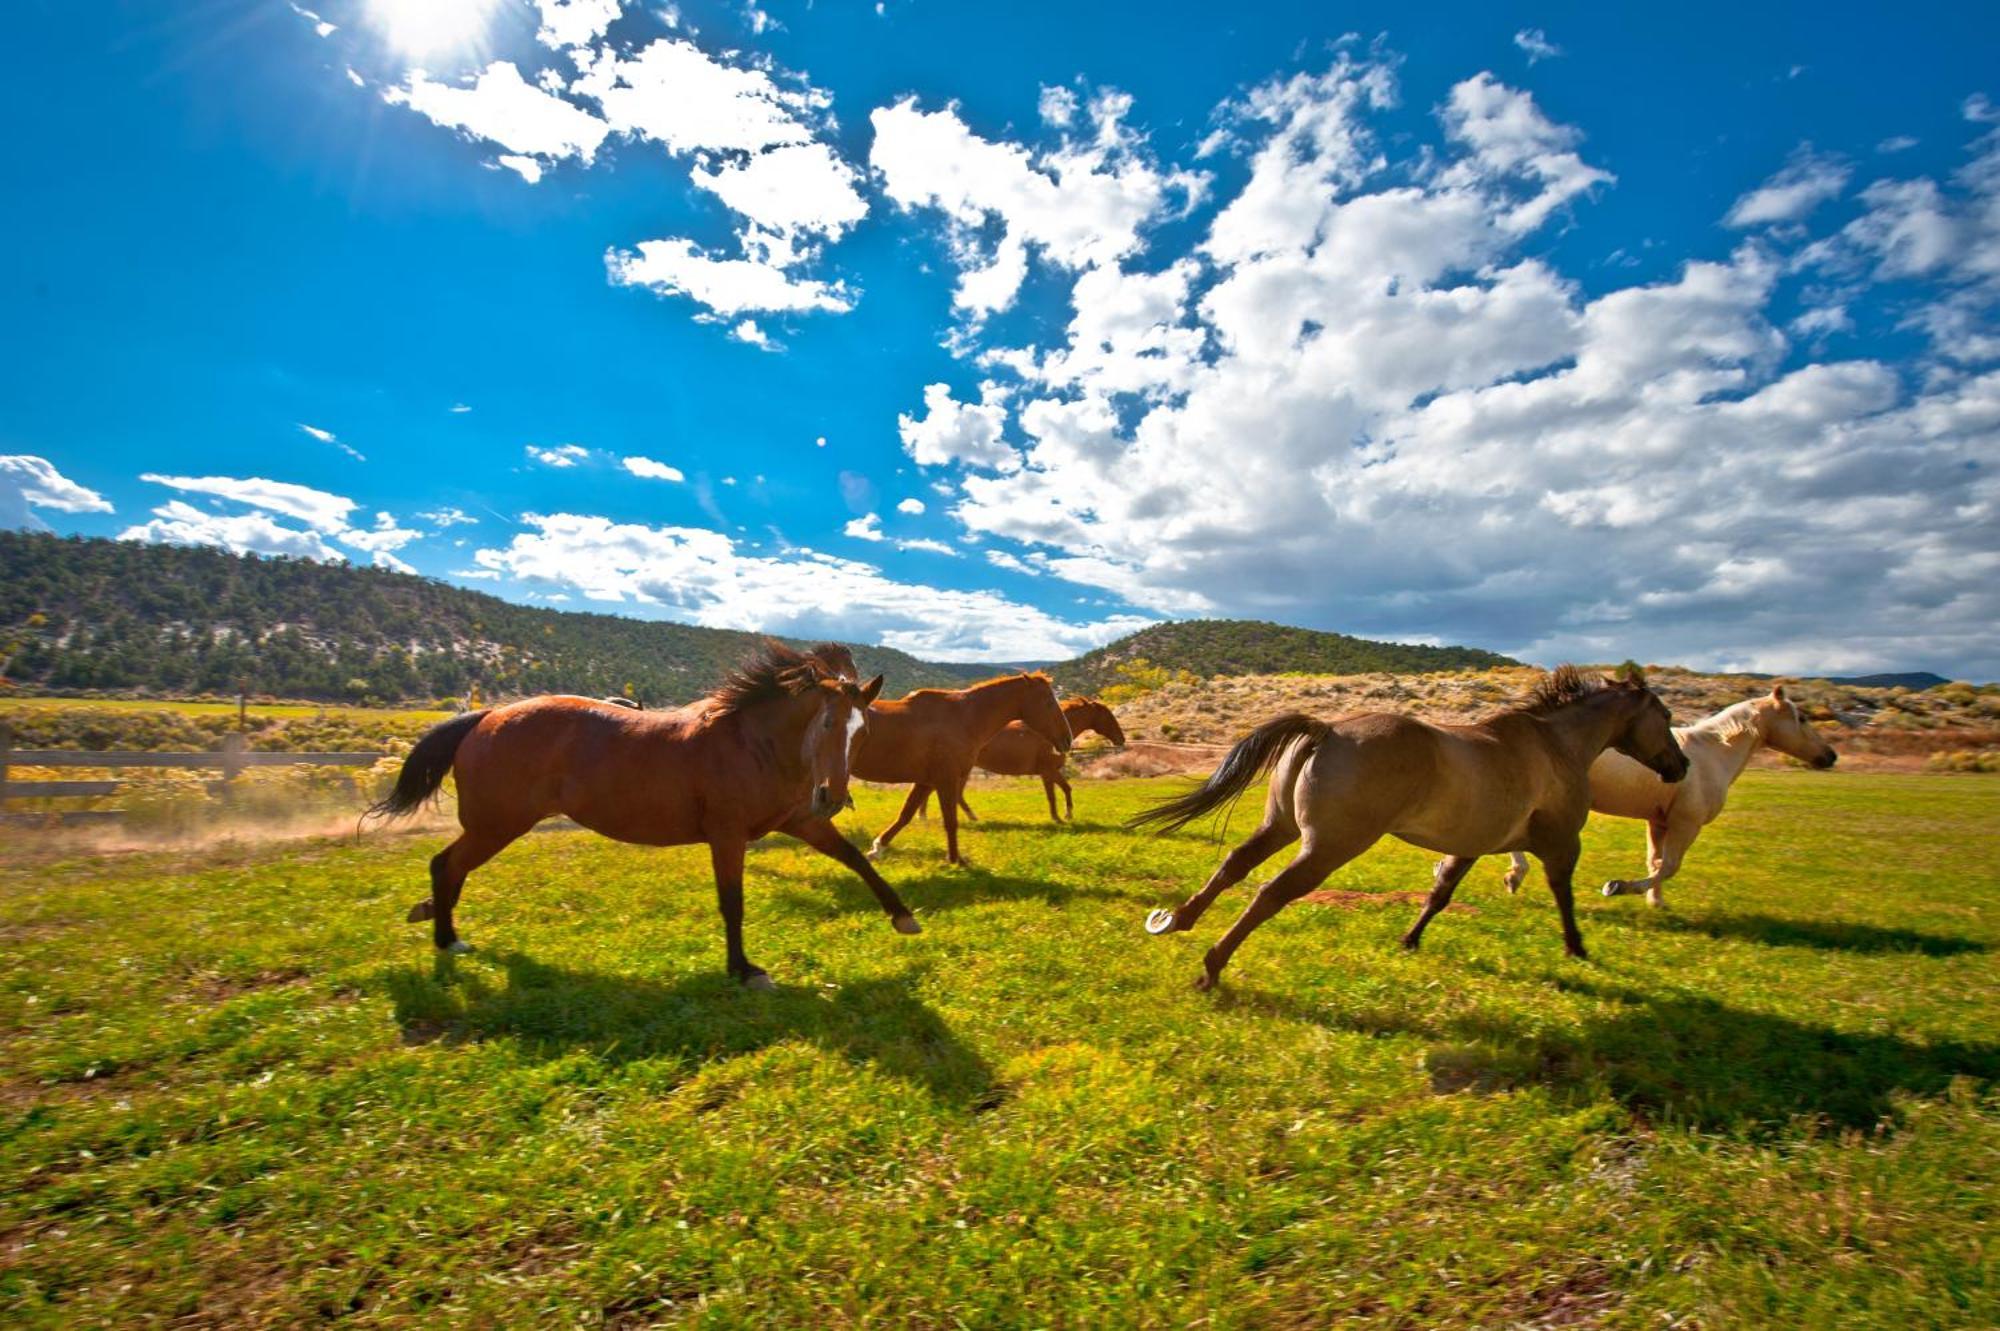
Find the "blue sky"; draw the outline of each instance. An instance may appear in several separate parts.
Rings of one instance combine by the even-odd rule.
[[[535,603],[886,642],[938,659],[1063,657],[1156,618],[1238,614],[1411,641],[1471,642],[1538,660],[1624,658],[1787,671],[1916,667],[2000,677],[2000,109],[2000,12],[1987,7],[1621,6],[1336,6],[705,4],[235,0],[168,7],[30,4],[4,109],[17,132],[0,230],[0,523],[386,563]]]

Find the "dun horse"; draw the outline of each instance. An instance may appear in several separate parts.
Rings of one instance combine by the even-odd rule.
[[[1060,822],[1054,793],[1058,787],[1062,790],[1068,818],[1074,819],[1073,792],[1064,775],[1065,757],[1052,744],[1020,722],[1010,722],[979,751],[974,764],[977,769],[1001,776],[1039,776],[1043,781],[1051,819]],[[1127,740],[1111,708],[1092,698],[1073,697],[1062,700],[1061,709],[1073,737],[1092,730],[1122,747]],[[959,807],[966,817],[977,822],[977,817],[961,793]]]
[[[957,838],[958,802],[979,750],[1011,721],[1017,720],[1060,753],[1067,753],[1072,737],[1047,676],[1025,672],[984,681],[961,690],[921,689],[896,701],[875,703],[868,711],[868,727],[854,753],[852,772],[857,779],[914,785],[897,819],[876,838],[868,855],[879,856],[936,790],[944,823],[949,863],[961,864]]]
[[[647,845],[709,844],[726,941],[728,972],[752,988],[771,988],[767,974],[748,960],[742,944],[744,860],[748,842],[775,830],[792,835],[860,873],[900,933],[920,932],[906,905],[829,822],[846,801],[850,750],[881,687],[880,676],[863,687],[833,674],[819,657],[768,641],[704,699],[677,710],[637,711],[582,697],[539,697],[450,719],[422,736],[405,762],[392,794],[369,811],[381,817],[411,813],[436,792],[447,774],[455,774],[462,834],[430,862],[431,896],[411,909],[410,921],[430,920],[438,949],[467,951],[454,926],[454,912],[466,876],[545,818],[560,814],[613,839]]]
[[[1327,723],[1296,713],[1270,720],[1237,744],[1203,786],[1134,817],[1129,825],[1176,829],[1232,801],[1263,771],[1272,770],[1263,824],[1226,858],[1202,888],[1177,909],[1153,911],[1146,928],[1155,935],[1191,929],[1218,895],[1284,846],[1303,840],[1293,861],[1261,887],[1228,932],[1208,951],[1197,989],[1212,989],[1233,953],[1259,925],[1387,834],[1445,855],[1429,898],[1402,942],[1414,950],[1430,920],[1448,905],[1455,887],[1481,855],[1523,849],[1540,858],[1560,911],[1566,950],[1577,958],[1586,954],[1575,922],[1571,881],[1589,808],[1589,766],[1607,747],[1627,755],[1672,783],[1687,774],[1688,761],[1675,742],[1667,709],[1638,677],[1595,685],[1566,665],[1544,680],[1526,705],[1469,725],[1437,725],[1393,713],[1362,713]]]
[[[1644,893],[1652,906],[1664,906],[1663,884],[1677,873],[1684,856],[1704,827],[1723,812],[1729,788],[1758,750],[1767,746],[1821,770],[1834,766],[1838,754],[1807,722],[1779,684],[1766,696],[1737,703],[1691,726],[1675,729],[1675,736],[1690,761],[1689,775],[1681,783],[1665,784],[1652,771],[1614,751],[1601,754],[1588,772],[1592,811],[1647,821],[1649,876],[1639,880],[1610,880],[1601,887],[1603,896]],[[1504,881],[1510,892],[1517,891],[1529,871],[1526,857],[1516,851]]]

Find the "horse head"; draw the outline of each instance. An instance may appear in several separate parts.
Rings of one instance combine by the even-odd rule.
[[[1688,774],[1689,762],[1673,732],[1671,715],[1665,704],[1647,685],[1643,675],[1635,671],[1614,679],[1606,678],[1604,692],[1613,696],[1623,710],[1623,722],[1608,746],[1640,763],[1669,783],[1679,782]]]
[[[1092,730],[1106,737],[1116,746],[1123,747],[1126,743],[1126,737],[1115,715],[1109,707],[1096,699],[1079,697],[1066,700],[1063,706],[1064,715],[1073,734],[1086,730]]]
[[[820,675],[811,686],[821,704],[806,727],[802,755],[811,781],[810,811],[814,817],[831,818],[848,805],[849,797],[850,762],[853,745],[865,727],[867,708],[879,694],[884,681],[880,674],[864,686],[847,679]]]
[[[1068,753],[1073,741],[1071,727],[1057,698],[1053,684],[1044,673],[1022,671],[1016,679],[1027,688],[1016,717],[1029,729],[1040,735],[1061,753]]]
[[[1814,768],[1824,770],[1834,766],[1839,755],[1802,715],[1795,701],[1788,698],[1781,683],[1774,686],[1768,698],[1758,699],[1756,707],[1762,726],[1763,740],[1769,746]]]

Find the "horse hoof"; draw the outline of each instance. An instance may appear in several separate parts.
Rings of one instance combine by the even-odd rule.
[[[1607,898],[1614,898],[1622,894],[1623,885],[1620,881],[1606,881],[1601,888],[1601,895]]]
[[[1153,935],[1161,935],[1176,931],[1176,914],[1173,910],[1161,908],[1150,912],[1145,923],[1146,932]]]
[[[414,923],[432,920],[434,913],[433,902],[427,898],[414,904],[406,916],[406,922]]]
[[[768,974],[760,971],[743,978],[742,985],[747,990],[757,992],[770,992],[775,991],[777,987]]]
[[[1205,973],[1195,979],[1192,987],[1198,992],[1208,992],[1214,989],[1218,983],[1218,977]]]
[[[911,915],[902,915],[893,918],[892,924],[897,932],[907,935],[916,935],[922,932],[920,924]]]
[[[871,861],[878,860],[883,856],[887,848],[879,842],[871,845],[870,849],[865,853],[865,857]]]
[[[475,950],[471,945],[462,939],[455,939],[448,944],[442,946],[439,950],[444,953],[452,955],[462,955],[471,953]]]

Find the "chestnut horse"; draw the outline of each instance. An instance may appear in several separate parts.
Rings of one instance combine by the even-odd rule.
[[[1601,887],[1603,896],[1644,893],[1652,906],[1664,906],[1663,884],[1674,875],[1702,828],[1722,813],[1730,787],[1759,749],[1767,746],[1818,769],[1832,768],[1838,759],[1835,750],[1814,730],[1778,684],[1769,695],[1736,703],[1688,727],[1676,728],[1675,735],[1692,765],[1686,780],[1668,786],[1646,768],[1615,752],[1605,752],[1593,763],[1589,775],[1592,812],[1647,820],[1649,877],[1638,880],[1610,880]],[[1504,880],[1509,892],[1517,891],[1529,871],[1525,857],[1516,851]]]
[[[1059,822],[1054,791],[1060,786],[1069,818],[1074,819],[1073,792],[1064,775],[1065,758],[1053,745],[1020,722],[1010,722],[977,753],[974,766],[980,770],[1002,776],[1040,776],[1044,785],[1051,819]],[[1122,747],[1127,740],[1111,708],[1092,698],[1073,697],[1061,701],[1063,715],[1073,737],[1092,730]],[[958,807],[967,818],[977,822],[977,816],[961,794]]]
[[[386,817],[410,813],[435,794],[447,774],[455,774],[462,834],[430,862],[431,896],[411,909],[409,921],[432,920],[435,946],[444,951],[468,951],[454,926],[453,914],[466,876],[545,818],[560,814],[613,839],[648,845],[708,844],[725,928],[728,973],[752,988],[772,988],[768,975],[745,957],[742,940],[744,860],[748,842],[775,830],[792,835],[860,873],[900,933],[921,931],[906,906],[829,821],[847,799],[850,750],[881,687],[879,676],[864,687],[834,675],[818,657],[767,641],[708,696],[683,708],[641,712],[582,697],[540,697],[452,718],[428,731],[410,752],[392,793],[369,812]]]
[[[1586,955],[1575,921],[1571,882],[1589,809],[1589,766],[1607,747],[1624,753],[1671,783],[1686,775],[1689,763],[1674,739],[1668,709],[1639,677],[1594,684],[1566,665],[1543,681],[1527,704],[1470,725],[1438,725],[1393,713],[1360,713],[1325,723],[1295,712],[1267,722],[1235,746],[1203,786],[1131,818],[1129,825],[1175,829],[1235,799],[1261,771],[1272,770],[1262,826],[1222,862],[1201,890],[1175,910],[1155,910],[1146,922],[1149,933],[1190,930],[1217,896],[1282,847],[1304,838],[1296,858],[1263,886],[1225,935],[1208,952],[1196,989],[1211,989],[1234,952],[1259,925],[1386,835],[1447,855],[1422,912],[1402,942],[1414,951],[1429,921],[1447,906],[1458,883],[1481,855],[1523,849],[1539,857],[1560,911],[1566,949],[1574,958]]]
[[[957,841],[958,799],[980,749],[1009,722],[1017,720],[1060,753],[1069,751],[1072,736],[1046,674],[1022,672],[990,679],[959,690],[921,689],[895,701],[875,703],[868,711],[868,725],[855,749],[851,775],[863,780],[913,785],[899,817],[876,838],[868,856],[879,857],[935,790],[939,795],[950,864],[962,863]]]

